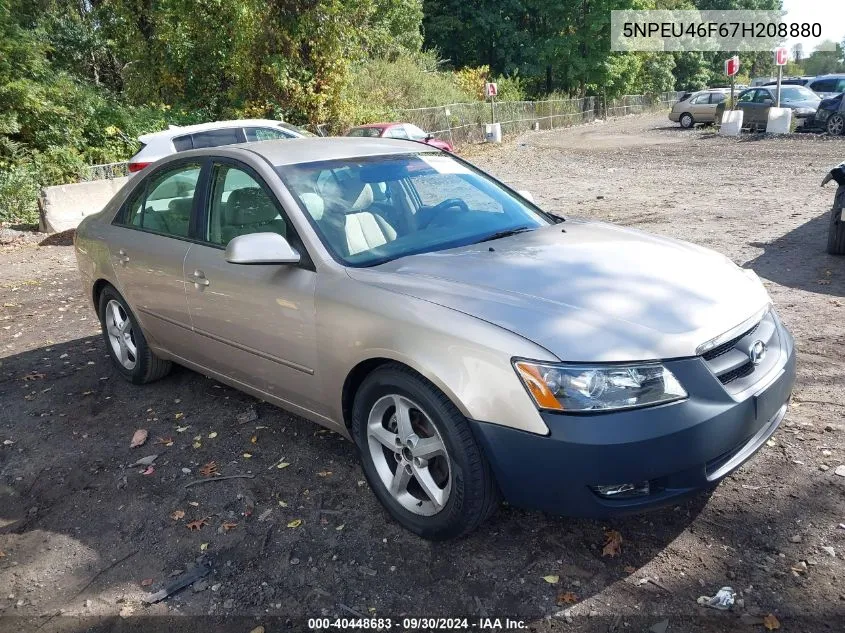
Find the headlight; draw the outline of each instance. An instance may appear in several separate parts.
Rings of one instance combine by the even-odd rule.
[[[605,411],[635,408],[667,403],[687,397],[687,393],[672,373],[661,364],[651,363],[616,365],[576,365],[539,363],[519,360],[514,363],[515,369],[539,408],[570,412]]]
[[[798,114],[803,115],[807,115],[812,114],[816,111],[811,108],[801,107],[803,108],[798,108],[794,111]]]

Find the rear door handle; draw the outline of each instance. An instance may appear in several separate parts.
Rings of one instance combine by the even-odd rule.
[[[192,273],[193,282],[196,288],[199,289],[210,285],[210,281],[206,278],[203,271],[199,270],[195,270],[193,274]]]
[[[124,249],[120,249],[118,253],[119,256],[118,259],[121,265],[124,266],[129,262],[129,257]]]

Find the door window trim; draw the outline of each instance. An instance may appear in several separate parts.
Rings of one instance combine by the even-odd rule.
[[[306,245],[299,235],[287,209],[270,188],[263,177],[252,167],[243,161],[229,157],[216,156],[208,157],[207,172],[203,185],[203,189],[198,198],[202,200],[202,204],[197,213],[196,237],[193,241],[200,245],[219,250],[225,251],[226,245],[217,244],[206,239],[210,214],[210,207],[212,200],[213,176],[216,165],[229,165],[242,171],[252,178],[269,198],[282,216],[289,230],[293,232],[296,244],[290,243],[300,254],[301,258],[298,264],[288,265],[316,272],[316,267]]]
[[[205,156],[187,157],[168,162],[155,168],[149,173],[143,175],[143,180],[139,182],[123,203],[110,224],[123,228],[186,242],[197,243],[197,225],[199,210],[199,203],[206,189],[210,158]],[[200,165],[200,172],[194,194],[188,228],[188,235],[184,236],[158,231],[145,227],[127,223],[127,213],[132,203],[137,200],[136,194],[143,196],[144,200],[143,206],[145,207],[150,181],[166,171],[173,171],[190,164]]]

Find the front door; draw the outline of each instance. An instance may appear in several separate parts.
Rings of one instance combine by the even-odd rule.
[[[109,241],[110,256],[120,286],[119,290],[131,307],[152,347],[180,355],[189,350],[191,326],[184,280],[183,263],[191,242],[187,241],[195,193],[202,166],[196,162],[180,162],[154,174],[134,192],[116,218],[113,234]]]
[[[220,160],[211,166],[209,196],[202,224],[202,243],[195,243],[188,252],[184,266],[190,311],[195,332],[201,342],[191,355],[193,359],[211,369],[291,404],[319,413],[326,411],[316,378],[315,301],[316,272],[283,209],[258,175],[249,167],[239,162]],[[263,264],[257,265],[230,264],[225,259],[225,246],[233,237],[266,230],[280,233],[300,252],[304,261],[298,265]]]

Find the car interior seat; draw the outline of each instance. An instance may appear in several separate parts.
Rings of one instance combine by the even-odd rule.
[[[222,219],[221,232],[222,243],[226,244],[235,237],[258,232],[274,232],[286,237],[286,222],[281,218],[278,210],[269,197],[262,189],[254,187],[235,190],[231,192],[225,205],[225,212]]]

